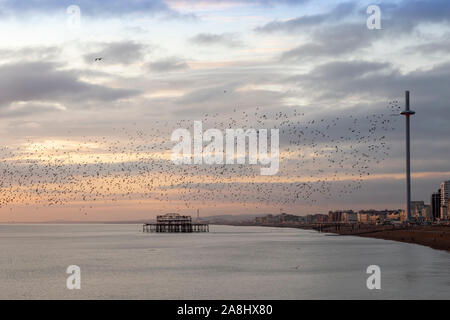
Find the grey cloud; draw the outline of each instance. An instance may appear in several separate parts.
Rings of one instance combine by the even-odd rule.
[[[377,40],[391,41],[411,32],[424,23],[450,23],[450,2],[446,0],[438,0],[432,1],[417,0],[413,1],[403,1],[399,3],[389,3],[381,4],[383,30],[379,31],[368,30],[365,26],[367,14],[365,6],[359,9],[358,14],[354,15],[357,7],[356,3],[342,3],[328,13],[300,17],[283,22],[274,21],[255,29],[260,32],[269,32],[280,31],[289,33],[302,31],[309,27],[316,27],[310,30],[311,40],[296,47],[284,53],[280,58],[285,61],[301,61],[319,57],[334,57],[351,54],[363,49],[369,49]],[[446,44],[430,44],[430,47],[436,47],[440,52],[448,48]],[[417,48],[423,52],[428,51],[426,45]],[[354,16],[358,21],[350,20]]]
[[[118,0],[100,1],[102,0],[79,0],[75,1],[71,0],[5,0],[0,4],[0,8],[5,12],[11,14],[18,14],[42,12],[47,13],[51,13],[58,11],[65,13],[67,8],[71,5],[77,5],[81,8],[82,14],[93,15],[120,15],[132,13],[146,13],[148,14],[166,12],[172,12],[172,11],[163,0],[126,1]]]
[[[0,96],[0,108],[4,107],[13,102],[28,101],[44,101],[61,102],[68,101],[72,102],[101,101],[112,101],[138,94],[138,91],[125,89],[114,89],[103,86],[90,84],[80,81],[76,76],[76,72],[58,69],[58,65],[53,63],[35,62],[23,63],[9,64],[0,66],[0,91],[4,93]]]
[[[409,32],[413,30],[422,23],[450,23],[450,2],[447,0],[404,0],[397,3],[388,2],[379,4],[382,15],[382,23],[383,29],[389,33],[402,32]],[[302,16],[285,21],[273,21],[254,29],[259,32],[289,32],[287,33],[302,31],[307,27],[318,26],[322,26],[327,22],[327,29],[330,29],[330,24],[355,16],[361,23],[364,27],[367,16],[367,5],[361,6],[355,2],[345,2],[337,5],[334,9],[326,13],[307,16]]]
[[[172,57],[173,58],[169,58],[149,63],[148,67],[151,71],[160,72],[164,72],[180,70],[187,69],[189,68],[188,64],[185,62]]]
[[[372,73],[384,70],[390,70],[392,66],[390,63],[374,62],[359,60],[354,60],[352,61],[335,61],[324,64],[318,66],[310,73],[306,77],[311,82],[323,81],[325,79],[330,79],[331,81],[339,79],[349,79],[355,81]],[[299,76],[297,77],[292,77],[291,80],[302,80],[306,76]]]
[[[33,116],[37,114],[47,114],[53,112],[60,112],[65,109],[63,106],[59,106],[51,103],[44,103],[31,102],[27,103],[23,103],[14,105],[11,105],[6,108],[0,108],[0,116],[3,118],[21,118],[29,116]]]
[[[195,104],[202,103],[207,102],[205,103],[211,102],[215,100],[217,101],[220,96],[224,96],[226,89],[224,88],[228,87],[228,90],[233,89],[228,86],[224,86],[222,87],[213,87],[195,90],[183,96],[180,101],[181,104]]]
[[[423,23],[450,23],[450,2],[447,0],[404,0],[397,4],[388,3],[386,4],[381,4],[382,16],[387,16],[388,18],[383,18],[383,29],[394,31],[410,32]]]
[[[393,68],[389,68],[389,64],[358,61],[343,61],[328,63],[317,67],[309,74],[297,78],[301,84],[314,86],[318,91],[325,92],[331,89],[341,92],[344,95],[351,95],[360,92],[375,92],[390,95],[404,91],[402,88],[418,88],[430,97],[445,97],[449,96],[449,91],[444,89],[450,87],[450,64],[447,63],[436,66],[430,70],[420,70],[404,74]]]
[[[321,29],[314,32],[312,36],[313,40],[288,51],[282,54],[281,59],[285,61],[299,61],[312,58],[329,56],[334,57],[350,53],[354,53],[357,50],[368,47],[375,41],[381,38],[381,34],[367,29],[358,24],[342,24],[329,29]]]
[[[405,52],[409,53],[413,52],[421,54],[448,54],[450,51],[450,34],[448,34],[442,39],[425,43],[418,45],[412,46],[405,48]]]
[[[199,45],[222,45],[230,47],[236,47],[244,45],[237,37],[237,35],[232,33],[215,34],[209,33],[201,33],[191,38],[189,42]]]
[[[34,61],[41,60],[39,61],[48,60],[55,60],[61,53],[61,48],[52,46],[48,47],[42,46],[44,47],[25,47],[18,49],[12,50],[14,49],[0,49],[0,57],[3,61],[7,60],[14,61]]]
[[[318,67],[310,73],[287,79],[298,85],[302,92],[306,93],[318,103],[332,103],[337,104],[349,97],[373,104],[377,101],[391,99],[398,99],[403,102],[403,94],[406,89],[411,90],[412,108],[418,113],[413,119],[415,130],[415,139],[421,142],[422,147],[428,141],[432,141],[438,137],[449,136],[450,132],[448,125],[450,121],[450,90],[450,63],[438,65],[430,70],[419,70],[404,74],[388,64],[357,61],[344,61],[325,64]],[[445,150],[441,149],[437,152],[449,156],[450,144]]]
[[[141,44],[131,41],[123,41],[121,42],[116,42],[101,44],[100,47],[102,48],[95,52],[93,52],[84,56],[85,62],[92,63],[94,59],[100,57],[104,59],[100,62],[103,64],[122,64],[126,65],[138,62],[141,62],[145,54],[147,47]]]
[[[305,16],[303,16],[285,21],[274,21],[270,22],[263,26],[256,28],[255,31],[263,33],[280,32],[278,31],[287,32],[295,32],[304,31],[306,27],[310,27],[320,25],[326,22],[335,22],[347,17],[353,13],[356,7],[356,3],[352,2],[346,2],[337,5],[334,9],[327,13]]]
[[[103,0],[12,0],[3,0],[0,4],[0,12],[3,11],[8,14],[18,14],[42,12],[45,13],[53,13],[56,11],[65,12],[66,8],[71,5],[78,5],[81,9],[83,14],[94,16],[100,16],[134,14],[155,14],[162,13],[167,14],[171,17],[186,17],[169,7],[170,1],[158,0],[146,0],[134,1],[112,0],[105,1]],[[251,4],[267,6],[273,6],[281,4],[298,5],[303,4],[309,0],[248,0],[247,2]],[[211,2],[215,1],[221,3],[232,2],[230,3],[239,2],[234,0],[208,0]],[[202,2],[199,0],[191,0],[191,2]]]
[[[256,90],[242,91],[236,90],[239,85],[227,85],[205,88],[192,91],[186,94],[182,97],[174,101],[175,108],[174,113],[178,117],[185,117],[189,118],[198,116],[207,113],[217,112],[226,114],[234,110],[241,112],[247,109],[252,110],[258,106],[273,108],[280,108],[283,104],[282,99],[288,96],[285,93],[266,90]]]
[[[263,26],[256,28],[255,31],[263,33],[267,33],[280,31],[293,32],[297,32],[301,30],[305,27],[308,27],[313,25],[317,25],[322,23],[327,20],[327,15],[321,14],[320,15],[304,16],[297,18],[292,19],[285,21],[274,21],[270,22]]]

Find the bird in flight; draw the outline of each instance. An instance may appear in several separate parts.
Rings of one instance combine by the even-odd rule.
[[[104,59],[102,57],[98,57],[93,60],[95,61],[100,61]]]

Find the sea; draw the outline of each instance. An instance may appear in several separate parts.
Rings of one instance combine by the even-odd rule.
[[[301,229],[210,225],[210,233],[175,234],[143,233],[140,224],[2,224],[0,228],[0,299],[244,299],[248,300],[273,299],[450,299],[450,253],[423,246],[377,239],[333,235]],[[75,274],[69,266],[78,266],[80,289],[69,289],[67,279]],[[379,290],[366,283],[372,275],[370,266],[378,266]]]

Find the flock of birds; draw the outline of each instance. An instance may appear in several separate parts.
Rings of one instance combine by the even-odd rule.
[[[400,108],[397,101],[392,101],[385,109],[373,114],[310,118],[296,108],[287,108],[283,111],[265,111],[261,108],[240,110],[236,108],[228,114],[206,113],[200,119],[160,120],[142,129],[136,124],[120,128],[113,128],[110,135],[101,137],[73,136],[67,139],[30,141],[16,146],[0,147],[0,208],[12,210],[16,205],[42,207],[78,205],[80,211],[86,214],[97,204],[109,204],[119,201],[131,201],[142,204],[146,201],[175,204],[179,210],[196,208],[199,204],[213,206],[229,203],[255,208],[270,206],[277,208],[303,203],[314,204],[324,199],[334,199],[347,196],[362,188],[363,184],[390,154],[389,133],[398,129],[396,123]],[[260,166],[239,164],[229,165],[176,165],[170,160],[171,149],[174,143],[170,141],[171,132],[178,128],[192,129],[194,120],[202,120],[204,129],[249,128],[280,129],[280,166],[277,176],[260,176]]]

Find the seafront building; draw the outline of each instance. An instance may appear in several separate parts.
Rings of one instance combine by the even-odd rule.
[[[328,215],[324,214],[309,214],[305,216],[300,216],[284,213],[277,215],[270,214],[262,217],[257,217],[254,219],[254,223],[259,225],[288,224],[323,224],[362,223],[369,223],[373,224],[378,223],[383,223],[387,221],[406,221],[406,213],[399,209],[397,210],[385,210],[381,211],[375,210],[362,210],[358,212],[354,212],[353,210],[329,211]],[[426,209],[426,205],[424,205],[425,211]]]
[[[450,179],[449,181],[445,181],[441,183],[440,191],[441,197],[440,215],[440,219],[442,220],[446,220],[449,216],[448,214],[449,206],[450,186]]]
[[[386,216],[386,220],[389,221],[405,221],[406,219],[406,212],[403,210],[398,210],[387,214]]]
[[[447,205],[447,210],[446,219],[449,220],[450,218],[450,200],[449,198]]]
[[[357,213],[352,210],[345,210],[341,211],[329,211],[328,216],[328,222],[356,222],[357,220]]]
[[[384,221],[386,218],[385,214],[377,212],[374,210],[363,210],[357,213],[357,221],[361,223],[375,223]]]
[[[362,210],[357,213],[357,221],[360,223],[382,223],[386,221],[406,221],[406,213],[402,210],[381,210],[383,211],[375,210]]]
[[[424,201],[412,201],[411,204],[411,213],[412,217],[416,219],[416,221],[423,221],[427,220],[428,221],[432,220],[431,207],[431,205],[425,204]]]
[[[331,222],[340,222],[342,219],[343,212],[341,211],[330,211],[328,214],[328,221]]]
[[[430,204],[426,204],[424,207],[423,211],[423,215],[425,219],[425,220],[430,221],[432,221],[431,206]]]
[[[361,210],[356,212],[352,210],[347,210],[329,211],[327,215],[323,214],[309,214],[305,216],[300,216],[283,213],[279,215],[268,215],[264,217],[258,217],[253,221],[257,224],[310,224],[349,224],[353,223],[370,224],[383,224],[395,222],[405,222],[407,217],[406,210],[402,209],[394,210]],[[435,221],[439,220],[444,221],[450,219],[450,180],[441,183],[439,190],[431,195],[430,200],[430,204],[427,204],[423,201],[411,201],[411,220],[420,223]]]
[[[289,214],[283,213],[279,215],[277,215],[269,214],[269,215],[262,217],[256,217],[255,219],[255,223],[260,224],[272,224],[299,223],[304,223],[306,219],[305,217]]]
[[[439,219],[440,217],[441,198],[441,194],[439,189],[438,191],[432,194],[431,197],[431,216],[434,221]]]
[[[309,225],[320,224],[350,224],[354,223],[369,224],[390,224],[394,222],[405,222],[407,218],[406,210],[402,209],[394,210],[361,210],[356,212],[352,210],[345,210],[329,211],[328,214],[308,214],[305,216],[300,216],[284,213],[277,215],[268,214],[267,216],[255,218],[254,223],[261,225],[280,224],[305,224]],[[430,204],[427,204],[423,201],[411,201],[411,221],[422,223],[440,220],[448,220],[450,217],[450,180],[441,183],[439,190],[431,195]]]
[[[306,225],[329,224],[391,224],[397,222],[405,222],[407,215],[405,209],[389,210],[372,210],[361,210],[357,212],[350,210],[329,211],[328,214],[309,214],[305,216],[299,216],[285,213],[278,215],[274,215],[270,214],[263,217],[256,217],[253,222],[258,225],[291,224]],[[439,211],[440,205],[440,193],[438,194],[433,194],[430,205],[424,203],[424,201],[412,201],[411,206],[412,218],[417,222],[433,221]],[[450,209],[450,198],[447,204]]]
[[[358,221],[357,218],[357,213],[350,210],[351,211],[346,211],[344,212],[342,217],[342,221],[348,223],[353,223]]]
[[[315,215],[314,216],[315,220],[314,218],[315,223],[326,223],[330,220],[328,220],[328,215],[322,214],[317,214]]]

